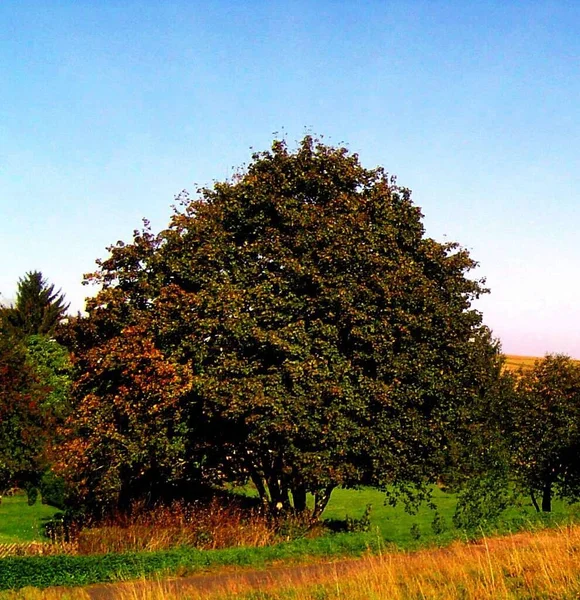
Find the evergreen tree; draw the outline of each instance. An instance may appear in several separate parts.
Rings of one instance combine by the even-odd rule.
[[[23,278],[19,279],[16,300],[13,306],[2,309],[4,325],[14,334],[20,337],[38,334],[52,335],[57,325],[64,317],[69,306],[61,290],[55,291],[54,284],[49,284],[40,271],[30,271]]]

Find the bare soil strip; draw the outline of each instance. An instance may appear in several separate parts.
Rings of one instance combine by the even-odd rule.
[[[241,570],[201,574],[187,577],[166,579],[161,581],[149,580],[94,585],[83,588],[92,600],[113,600],[122,596],[126,597],[130,588],[133,597],[140,597],[150,590],[162,588],[167,593],[178,595],[185,594],[189,591],[214,592],[240,587],[252,589],[257,589],[265,587],[281,582],[291,580],[298,583],[302,580],[311,582],[316,578],[335,574],[339,576],[355,572],[361,565],[361,559],[345,559],[340,561],[322,562],[265,568],[261,570]]]

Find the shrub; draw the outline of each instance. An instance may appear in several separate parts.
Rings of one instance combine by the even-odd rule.
[[[414,540],[418,541],[421,537],[421,531],[419,525],[415,522],[410,529],[410,534],[413,540]]]
[[[349,532],[366,532],[370,531],[371,523],[370,519],[370,515],[372,511],[372,504],[367,504],[365,509],[361,517],[357,519],[346,516],[346,530]]]

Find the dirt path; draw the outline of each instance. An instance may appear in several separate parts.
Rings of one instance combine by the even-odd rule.
[[[259,570],[248,570],[222,571],[211,573],[204,573],[188,577],[165,579],[161,581],[149,580],[95,585],[83,588],[92,600],[112,600],[125,597],[135,598],[150,597],[148,593],[161,589],[166,594],[170,594],[180,597],[189,591],[208,592],[213,592],[233,590],[237,588],[256,589],[267,587],[273,584],[293,581],[298,584],[302,581],[311,581],[317,578],[336,574],[337,577],[354,572],[359,568],[363,559],[346,559],[330,562],[322,562],[269,567]]]

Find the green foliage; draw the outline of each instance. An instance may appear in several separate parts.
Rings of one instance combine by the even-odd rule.
[[[363,513],[360,518],[353,518],[347,515],[346,520],[346,530],[349,532],[366,532],[370,531],[371,527],[371,520],[372,504],[367,504]]]
[[[437,511],[436,511],[433,519],[431,525],[432,530],[435,535],[438,536],[445,532],[447,528],[447,523],[445,517]]]
[[[35,372],[27,362],[25,348],[17,339],[5,334],[0,334],[0,490],[29,481],[43,468],[43,452],[50,434],[51,424],[41,406],[44,389]]]
[[[38,498],[39,492],[38,488],[35,485],[29,484],[25,487],[27,498],[27,502],[28,506],[34,506]]]
[[[38,335],[21,338],[16,337],[3,330],[0,334],[0,490],[11,485],[22,485],[28,482],[36,485],[43,471],[47,468],[52,447],[56,440],[56,427],[69,412],[70,364],[67,350],[51,339]]]
[[[49,470],[43,474],[39,484],[39,488],[42,498],[42,503],[52,506],[59,509],[64,510],[66,506],[66,497],[65,484],[63,479],[59,477]]]
[[[513,501],[513,496],[510,492],[508,479],[505,472],[483,473],[478,477],[472,477],[459,493],[453,521],[457,528],[472,531],[496,523],[502,514]]]
[[[63,317],[68,307],[64,300],[64,296],[45,280],[40,272],[29,272],[19,281],[16,301],[13,306],[0,308],[0,490],[9,485],[37,484],[41,474],[46,468],[51,447],[55,440],[56,426],[68,414],[71,377],[71,366],[67,350],[50,337]]]
[[[6,307],[2,309],[2,315],[6,325],[15,335],[26,336],[38,334],[53,335],[57,326],[64,317],[69,306],[60,290],[55,291],[53,284],[49,284],[47,280],[43,277],[41,272],[35,271],[27,273],[18,283],[16,301],[12,307]]]
[[[414,523],[411,527],[410,532],[411,538],[416,541],[418,541],[421,537],[422,533],[421,532],[420,526],[416,523]]]
[[[54,339],[43,335],[30,335],[23,340],[26,348],[27,361],[34,370],[46,391],[42,401],[43,410],[52,412],[56,417],[63,418],[68,413],[70,406],[70,390],[72,382],[72,366],[68,350]]]
[[[63,447],[61,471],[87,497],[100,504],[117,503],[126,491],[143,489],[163,477],[173,484],[196,477],[252,481],[271,512],[305,511],[307,491],[315,496],[312,518],[319,518],[334,488],[368,483],[403,490],[415,489],[442,472],[453,426],[482,385],[474,348],[485,343],[480,315],[470,305],[485,289],[466,275],[476,264],[456,243],[441,244],[425,236],[420,209],[413,204],[409,190],[398,186],[382,169],[363,169],[357,156],[306,137],[294,153],[283,142],[275,141],[270,152],[256,153],[246,172],[201,192],[198,200],[186,197],[167,229],[155,236],[148,228],[136,233],[132,244],[116,244],[91,279],[103,288],[88,304],[88,317],[73,319],[63,337],[74,350],[78,377],[73,390],[75,413],[71,418],[69,443]],[[146,384],[139,379],[140,368],[148,373]]]
[[[509,440],[513,470],[522,490],[530,494],[539,511],[536,493],[541,499],[542,511],[550,511],[553,494],[572,500],[580,499],[580,465],[578,458],[580,451],[580,364],[564,355],[548,355],[529,369],[521,372],[516,383],[516,392],[512,402],[506,406],[503,418],[506,436]]]

